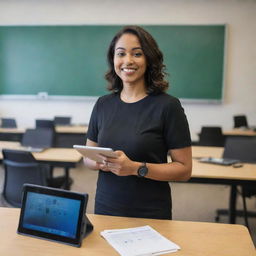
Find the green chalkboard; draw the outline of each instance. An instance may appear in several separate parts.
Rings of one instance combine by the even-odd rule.
[[[0,95],[34,95],[40,92],[46,92],[50,95],[79,96],[99,96],[107,93],[104,75],[107,70],[106,57],[107,49],[112,38],[121,26],[87,25],[83,26],[0,26]],[[167,67],[168,77],[170,84],[169,92],[179,98],[187,99],[220,100],[222,97],[224,57],[225,25],[151,25],[143,27],[149,31],[157,41],[164,55],[164,61]]]

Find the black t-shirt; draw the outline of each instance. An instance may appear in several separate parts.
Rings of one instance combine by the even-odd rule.
[[[98,143],[98,146],[105,147],[110,147],[116,150],[122,150],[131,160],[135,161],[151,163],[167,163],[167,158],[168,150],[191,146],[191,140],[187,120],[182,107],[178,99],[167,94],[164,93],[156,95],[149,95],[136,103],[126,103],[121,100],[119,94],[111,94],[100,97],[96,103],[92,113],[88,131],[87,138]],[[164,218],[171,218],[171,194],[168,182],[159,181],[133,176],[118,176],[110,172],[106,172],[100,171],[97,184],[95,207],[95,212],[104,214],[135,217]]]

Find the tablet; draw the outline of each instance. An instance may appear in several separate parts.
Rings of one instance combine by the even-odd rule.
[[[204,157],[206,158],[200,158],[199,161],[203,163],[208,163],[222,165],[227,166],[239,163],[240,161],[236,159],[220,158]]]
[[[74,147],[78,152],[84,156],[102,164],[103,160],[101,156],[101,155],[104,156],[113,158],[117,158],[117,154],[112,150],[114,149],[109,148],[99,147],[95,147],[79,145],[73,145],[73,149]]]
[[[77,193],[65,190],[29,184],[24,184],[23,189],[23,196],[19,222],[17,232],[20,234],[31,236],[48,240],[59,242],[78,247],[80,247],[84,237],[92,231],[93,227],[85,215],[88,198],[88,194]]]

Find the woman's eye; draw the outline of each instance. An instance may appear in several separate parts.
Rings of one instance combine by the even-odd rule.
[[[117,52],[116,55],[121,57],[126,55],[125,54],[124,52],[123,52]]]
[[[139,57],[143,55],[142,54],[141,52],[138,52],[134,54],[135,57]]]

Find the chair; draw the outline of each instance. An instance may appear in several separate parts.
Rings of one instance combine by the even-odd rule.
[[[22,146],[28,147],[41,148],[48,148],[53,147],[54,141],[54,131],[51,129],[43,128],[40,128],[36,129],[27,129],[23,135],[22,140],[21,142]]]
[[[70,125],[71,123],[71,117],[65,116],[55,116],[54,119],[54,125]]]
[[[54,121],[52,120],[40,119],[36,119],[36,128],[48,128],[54,130]]]
[[[218,147],[224,146],[225,141],[225,137],[222,133],[222,128],[220,127],[208,126],[210,127],[204,126],[203,126],[199,135],[199,140],[198,145],[203,146],[220,146]]]
[[[249,128],[247,120],[247,117],[244,115],[237,115],[233,117],[234,123],[234,128],[241,128],[239,127]]]
[[[1,118],[1,127],[4,128],[17,128],[16,120],[12,118]]]
[[[59,188],[63,188],[65,183],[65,177],[51,178],[49,176],[49,166],[38,163],[30,152],[24,151],[7,149],[3,149],[3,159],[5,174],[4,184],[3,191],[3,197],[5,201],[9,204],[14,207],[21,207],[22,193],[22,188],[24,183],[28,183]]]
[[[223,156],[225,158],[231,158],[240,160],[241,162],[248,163],[256,163],[256,138],[244,137],[228,137],[226,140],[225,146],[225,150]],[[241,186],[241,193],[243,201],[243,210],[237,210],[236,212],[236,216],[243,217],[244,217],[245,223],[248,228],[249,228],[248,219],[248,217],[256,217],[256,212],[248,212],[247,209],[246,202],[246,198],[256,195],[256,187],[251,185],[245,185]],[[216,216],[214,220],[219,221],[220,214],[221,215],[229,215],[228,210],[224,209],[219,209],[216,212]]]
[[[25,147],[30,147],[32,148],[31,151],[35,151],[39,149],[39,153],[42,149],[50,148],[54,146],[55,144],[55,134],[53,130],[52,129],[44,128],[39,128],[35,129],[27,129],[24,134],[22,138],[21,145]],[[53,177],[54,167],[52,166],[50,166],[49,176],[52,177]],[[72,183],[71,179],[70,182],[71,183]]]

